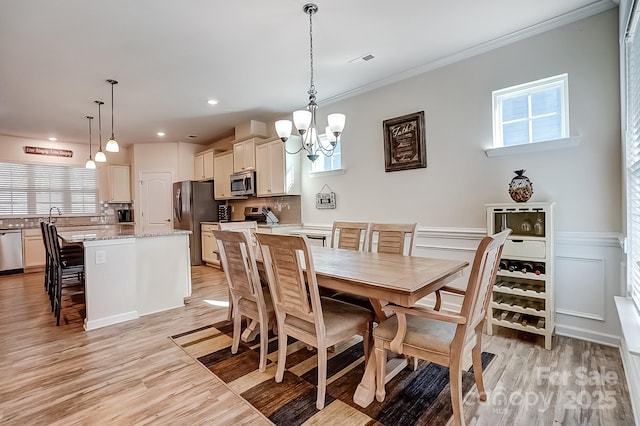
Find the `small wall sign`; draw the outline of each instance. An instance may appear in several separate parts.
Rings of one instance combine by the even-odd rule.
[[[43,155],[50,156],[54,156],[71,158],[73,155],[73,151],[69,150],[49,148],[38,147],[28,146],[23,146],[25,154]]]
[[[336,195],[326,183],[322,188],[320,192],[316,194],[316,209],[336,209]],[[327,191],[328,192],[324,192],[326,187]]]

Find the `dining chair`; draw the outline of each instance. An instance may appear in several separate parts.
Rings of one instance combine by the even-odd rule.
[[[257,247],[257,241],[254,235],[258,228],[256,221],[244,221],[240,222],[220,222],[217,227],[221,230],[226,230],[238,232],[245,232],[249,238],[253,246],[253,247]],[[227,320],[230,321],[233,319],[233,304],[230,302],[228,310]],[[231,294],[229,291],[229,299],[231,302]],[[224,269],[223,264],[220,268]]]
[[[52,264],[52,280],[53,302],[53,308],[56,319],[56,325],[60,325],[60,319],[62,307],[62,298],[63,294],[69,296],[84,294],[85,277],[84,260],[84,256],[66,252],[62,248],[59,240],[56,226],[50,223],[46,225],[48,232],[48,246],[50,253]]]
[[[449,367],[451,397],[454,419],[457,424],[464,425],[462,403],[462,358],[471,350],[474,374],[480,400],[487,400],[483,382],[481,359],[481,341],[482,331],[504,243],[512,230],[508,229],[500,233],[483,238],[476,251],[466,290],[446,286],[439,290],[464,296],[460,313],[423,307],[413,307],[409,308],[393,305],[385,305],[385,310],[396,314],[383,321],[373,331],[376,362],[376,397],[379,402],[385,399],[385,385],[387,350],[400,354],[415,357]]]
[[[393,253],[407,256],[411,256],[417,227],[417,223],[400,224],[382,223],[372,223],[369,231],[368,242],[368,250],[371,252],[375,251],[381,253]],[[377,243],[374,247],[374,238]],[[409,240],[407,245],[407,237]]]
[[[369,310],[328,298],[320,297],[312,255],[307,238],[303,236],[257,234],[261,249],[277,320],[278,332],[278,360],[275,380],[279,383],[283,381],[287,352],[288,335],[318,349],[317,350],[318,378],[316,406],[318,410],[324,409],[326,389],[327,363],[327,349],[332,346],[357,334],[364,336],[365,360],[369,357],[368,349],[373,316]]]
[[[266,358],[268,346],[268,332],[270,322],[275,322],[275,317],[272,300],[267,287],[263,288],[260,281],[251,238],[248,232],[241,232],[214,230],[213,232],[217,241],[220,257],[229,287],[231,303],[233,307],[234,317],[233,341],[231,350],[233,354],[237,354],[240,338],[242,317],[249,318],[259,323],[260,342],[260,351],[259,370],[264,373],[266,366]]]
[[[330,243],[330,248],[336,248],[360,251],[367,251],[366,240],[369,231],[370,222],[333,221]]]

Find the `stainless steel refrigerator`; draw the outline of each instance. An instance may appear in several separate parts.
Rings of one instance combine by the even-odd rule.
[[[214,200],[213,186],[213,181],[201,182],[193,181],[174,182],[173,187],[174,221],[174,229],[185,230],[191,230],[190,241],[191,265],[202,265],[201,230],[200,222],[214,222],[218,221],[218,209],[219,201]]]

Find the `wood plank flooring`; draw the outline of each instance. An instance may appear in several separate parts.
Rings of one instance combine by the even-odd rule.
[[[215,303],[228,301],[224,275],[218,270],[206,267],[193,267],[193,294],[184,307],[89,332],[83,331],[81,317],[84,305],[68,302],[63,313],[64,324],[57,328],[42,281],[42,272],[0,277],[0,423],[10,425],[73,424],[270,424],[265,418],[175,345],[168,337],[225,319],[228,309]],[[633,421],[627,388],[618,349],[562,337],[554,337],[554,350],[546,351],[536,337],[501,329],[497,335],[484,337],[483,350],[497,354],[484,376],[489,396],[487,402],[480,404],[474,389],[465,403],[465,418],[469,424],[488,425],[632,425]],[[328,423],[345,424],[345,419],[335,417]]]

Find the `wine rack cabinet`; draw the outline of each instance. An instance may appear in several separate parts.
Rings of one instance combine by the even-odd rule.
[[[487,204],[487,231],[490,236],[509,227],[512,231],[503,249],[500,268],[496,278],[487,315],[487,334],[492,335],[495,326],[505,327],[544,336],[544,347],[551,350],[555,323],[554,290],[554,242],[553,211],[554,203],[540,203],[511,203]]]

